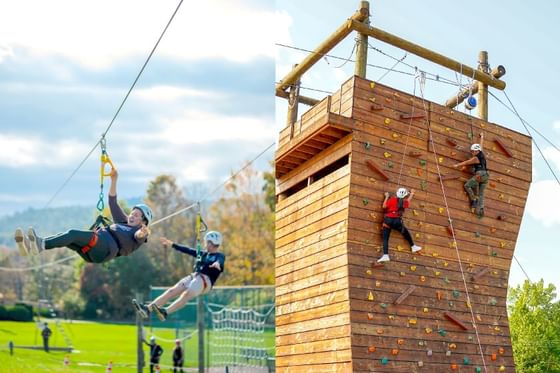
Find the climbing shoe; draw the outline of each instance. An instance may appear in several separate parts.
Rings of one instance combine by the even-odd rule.
[[[151,311],[154,312],[160,321],[165,321],[167,318],[167,313],[166,309],[162,307],[158,307],[158,306],[154,304],[150,306]]]
[[[29,240],[31,249],[31,253],[37,255],[41,252],[45,250],[44,244],[44,240],[42,238],[38,237],[33,227],[29,227],[27,236]]]
[[[381,258],[377,260],[377,263],[382,263],[390,261],[390,258],[388,254],[384,254]]]
[[[14,238],[21,256],[27,256],[29,252],[30,248],[30,244],[28,239],[24,234],[22,229],[21,228],[17,228],[15,232]]]
[[[150,309],[145,305],[140,303],[135,299],[133,299],[132,302],[137,312],[140,316],[144,318],[148,318],[150,315]]]

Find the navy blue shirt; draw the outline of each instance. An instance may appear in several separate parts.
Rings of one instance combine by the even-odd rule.
[[[201,251],[201,258],[200,262],[196,265],[195,272],[207,275],[210,279],[213,286],[217,279],[224,269],[225,260],[225,256],[222,252],[210,253],[207,251]],[[197,251],[189,247],[179,244],[173,243],[172,247],[176,250],[189,255],[196,257],[197,255]],[[216,262],[219,262],[221,270],[214,268],[210,268],[210,264],[211,265]]]
[[[479,163],[474,165],[474,170],[475,172],[480,171],[487,171],[485,155],[484,154],[482,151],[479,151],[476,155],[479,161]]]

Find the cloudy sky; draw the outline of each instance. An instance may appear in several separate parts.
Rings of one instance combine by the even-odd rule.
[[[179,0],[55,1],[24,0],[16,2],[0,1],[0,181],[0,216],[31,207],[43,207],[94,145],[110,122],[148,55],[178,4]],[[273,84],[275,51],[272,34],[275,11],[273,1],[239,0],[185,1],[182,5],[162,41],[107,136],[107,150],[120,172],[119,195],[126,198],[142,196],[149,180],[162,173],[174,174],[182,186],[204,182],[210,190],[275,141]],[[99,189],[99,150],[95,151],[71,181],[52,202],[51,206],[96,204]],[[274,147],[256,163],[261,170],[273,156]]]
[[[505,65],[508,74],[503,78],[507,83],[506,92],[522,116],[558,147],[560,146],[560,109],[557,85],[560,80],[560,53],[555,46],[560,38],[560,27],[556,19],[560,11],[560,3],[551,1],[539,2],[539,6],[521,0],[493,2],[478,0],[462,3],[439,0],[424,2],[408,0],[370,0],[372,25],[438,52],[476,68],[480,49],[488,51],[490,66]],[[560,289],[557,265],[560,261],[560,247],[557,234],[560,227],[560,187],[546,166],[535,147],[533,147],[533,181],[515,253],[532,280],[544,278],[547,283],[553,283]],[[286,32],[276,35],[276,42],[305,49],[313,49],[358,9],[360,1],[278,0],[276,6],[280,23],[289,26]],[[339,89],[340,84],[353,74],[354,64],[343,59],[356,57],[352,53],[354,34],[331,52],[343,60],[326,57],[302,78],[302,86],[332,92]],[[489,120],[526,134],[519,120],[494,99],[490,97]],[[276,81],[282,78],[293,64],[301,61],[305,54],[286,47],[277,47]],[[411,65],[462,84],[467,83],[467,78],[457,76],[452,72],[408,53],[404,61]],[[425,94],[427,99],[437,102],[443,102],[457,92],[453,86],[427,81]],[[383,78],[381,82],[412,94],[415,78],[393,72]],[[536,140],[556,173],[560,178],[560,153],[535,134]],[[370,49],[368,63],[391,68],[396,61]],[[406,54],[402,51],[370,38],[369,42],[374,47],[398,59]],[[509,283],[519,283],[526,278],[518,265],[513,263]],[[285,123],[285,100],[277,99],[276,122]],[[386,72],[370,66],[367,73],[369,79],[378,80]],[[303,88],[302,95],[321,98],[326,94]],[[491,90],[501,101],[508,102],[502,92]],[[395,68],[410,73],[414,70],[400,64]]]

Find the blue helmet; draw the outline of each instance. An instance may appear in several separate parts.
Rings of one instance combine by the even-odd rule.
[[[133,209],[137,209],[141,211],[144,217],[147,221],[147,225],[149,225],[153,218],[153,214],[151,208],[145,204],[138,204],[134,206]]]

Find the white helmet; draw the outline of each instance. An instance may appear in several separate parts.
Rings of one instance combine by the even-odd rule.
[[[155,342],[156,340],[155,336],[151,336],[150,339],[151,342]]]
[[[406,188],[401,188],[403,187],[397,189],[396,196],[399,198],[403,198],[407,196],[408,194],[408,192]]]
[[[474,144],[472,144],[470,150],[473,151],[481,151],[482,149],[480,144],[476,143]]]
[[[222,234],[216,231],[210,231],[205,234],[204,241],[209,241],[213,244],[217,246],[221,245],[222,243]]]
[[[153,218],[153,214],[151,208],[145,204],[138,204],[134,206],[133,205],[133,209],[137,209],[141,211],[143,215],[143,216],[147,222],[147,225],[149,225]]]

